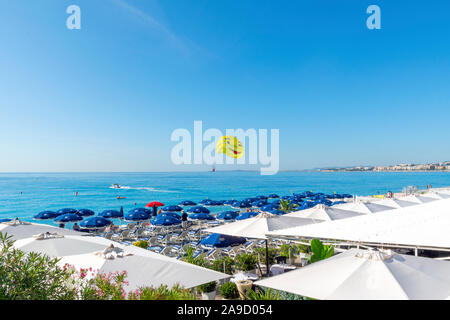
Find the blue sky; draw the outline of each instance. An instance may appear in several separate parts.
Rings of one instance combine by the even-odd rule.
[[[370,1],[160,0],[36,0],[0,0],[0,171],[147,171],[202,170],[201,166],[175,166],[170,162],[171,132],[178,128],[193,129],[193,120],[202,120],[204,128],[274,128],[280,130],[280,170],[367,164],[383,165],[408,162],[414,163],[450,160],[448,120],[450,116],[450,26],[448,17],[450,3],[443,1]],[[66,27],[66,8],[72,4],[80,5],[82,12],[82,29],[70,31]],[[366,8],[373,3],[381,7],[382,30],[366,29]]]

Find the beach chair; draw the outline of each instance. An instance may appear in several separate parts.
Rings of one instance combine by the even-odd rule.
[[[218,259],[222,254],[221,250],[216,248],[213,249],[206,253],[206,259],[210,261],[212,261]]]
[[[229,248],[230,249],[226,252],[228,256],[233,257],[233,258],[242,250],[243,246],[244,245],[239,245],[237,246],[236,246]]]
[[[115,234],[113,231],[112,231],[105,233],[104,236],[105,239],[112,240],[112,239]]]
[[[159,253],[163,255],[170,256],[174,256],[173,251],[173,247],[171,246],[167,246],[163,247],[161,251]]]
[[[245,243],[240,249],[242,251],[246,253],[251,253],[251,252],[256,245],[256,241],[249,241]]]
[[[149,235],[147,231],[143,228],[140,228],[135,230],[134,234],[137,239],[142,238]]]
[[[128,240],[133,240],[132,236],[131,238],[130,235],[130,231],[128,230],[123,230],[119,235],[113,236],[111,240],[117,241],[120,242]]]
[[[154,236],[154,237],[149,238],[147,241],[149,246],[156,246],[158,243],[157,237]]]
[[[187,241],[188,238],[187,234],[189,233],[186,231],[184,231],[178,234],[173,237],[172,236],[172,241],[174,241],[174,243],[181,244]]]

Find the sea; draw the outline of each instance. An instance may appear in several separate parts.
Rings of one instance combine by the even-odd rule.
[[[149,201],[159,201],[167,205],[175,205],[184,200],[191,200],[197,202],[203,199],[223,200],[244,198],[275,193],[281,196],[306,191],[329,193],[345,193],[362,196],[384,194],[388,191],[400,192],[409,186],[416,186],[424,190],[428,184],[437,187],[450,186],[450,172],[281,172],[272,176],[262,176],[259,172],[241,171],[217,171],[211,172],[134,173],[0,173],[0,218],[17,218],[27,221],[33,221],[33,216],[42,211],[49,210],[55,211],[62,208],[91,209],[97,213],[110,209],[119,210],[122,206],[125,213],[133,208],[144,207]],[[226,207],[209,208],[213,213],[226,210]],[[112,184],[119,184],[123,189],[114,189]],[[39,222],[55,225],[51,220]],[[118,196],[126,198],[118,200]]]

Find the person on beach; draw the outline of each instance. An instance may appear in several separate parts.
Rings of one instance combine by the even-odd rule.
[[[63,223],[59,223],[58,227],[60,228],[64,228],[65,226],[65,224]]]
[[[187,228],[187,220],[188,216],[186,212],[183,209],[182,212],[181,218],[182,224],[183,231],[184,230],[188,229]]]
[[[73,230],[76,231],[80,231],[80,228],[76,222],[73,226]]]
[[[158,215],[162,213],[162,209],[159,209],[158,211]]]
[[[105,232],[115,231],[118,227],[119,226],[113,225],[115,224],[111,221],[110,225],[105,228]]]

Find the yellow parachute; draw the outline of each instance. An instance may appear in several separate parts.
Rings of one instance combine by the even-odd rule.
[[[230,157],[238,159],[241,158],[244,154],[244,147],[243,145],[236,137],[232,136],[223,136],[218,142],[216,146],[216,151],[219,153],[223,153]]]

